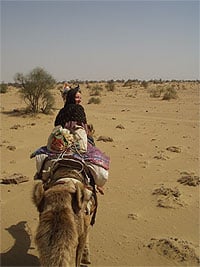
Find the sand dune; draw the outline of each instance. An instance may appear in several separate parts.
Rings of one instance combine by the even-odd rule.
[[[148,90],[141,87],[125,88],[119,84],[115,92],[108,92],[104,89],[100,104],[87,104],[89,97],[89,91],[82,85],[83,104],[89,121],[95,126],[95,141],[97,146],[110,156],[111,162],[109,179],[105,187],[105,196],[99,196],[99,205],[96,224],[91,231],[91,252],[92,266],[198,266],[200,262],[198,253],[199,249],[199,108],[199,84],[186,83],[178,87],[178,99],[167,101],[150,97]],[[31,200],[31,194],[34,183],[33,177],[35,173],[35,160],[28,157],[37,148],[46,144],[49,135],[53,127],[53,122],[58,111],[63,104],[59,91],[55,88],[56,109],[53,115],[40,114],[33,118],[18,111],[26,105],[19,97],[17,88],[10,88],[6,94],[1,94],[1,254],[2,266],[39,266],[38,255],[34,240],[35,231],[38,223],[38,214]],[[99,136],[111,137],[110,142],[104,142]],[[15,178],[15,182],[5,183],[8,178]]]

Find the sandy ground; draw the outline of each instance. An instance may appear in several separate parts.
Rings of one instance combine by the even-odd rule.
[[[110,156],[111,160],[109,180],[105,186],[105,196],[99,196],[99,205],[96,224],[91,231],[90,245],[91,251],[92,266],[199,266],[199,260],[199,108],[200,102],[198,84],[191,84],[187,83],[179,86],[178,93],[179,99],[168,101],[150,97],[147,89],[137,87],[125,88],[119,85],[114,93],[104,90],[100,104],[87,104],[89,97],[89,91],[83,86],[83,103],[88,119],[95,127],[95,140],[102,135],[113,138],[113,142],[96,141],[97,146]],[[18,184],[1,184],[1,266],[39,266],[37,249],[34,242],[34,237],[38,221],[38,214],[31,200],[32,189],[35,182],[33,178],[36,169],[35,160],[29,158],[30,154],[39,147],[46,144],[49,135],[52,129],[56,114],[63,104],[59,91],[55,89],[56,107],[54,114],[46,116],[42,114],[32,117],[21,115],[13,110],[25,107],[24,103],[19,97],[17,89],[10,88],[6,94],[1,94],[1,179],[7,178],[15,173],[20,173],[24,176],[28,177],[29,181]]]

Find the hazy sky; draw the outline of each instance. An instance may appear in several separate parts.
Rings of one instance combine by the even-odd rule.
[[[14,75],[18,72],[26,74],[39,65],[52,75],[58,81],[74,79],[88,80],[129,79],[199,79],[199,1],[125,1],[94,1],[75,1],[18,1],[1,1],[1,81],[12,82]]]

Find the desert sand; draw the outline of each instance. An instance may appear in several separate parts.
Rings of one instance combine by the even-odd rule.
[[[109,92],[104,88],[100,104],[88,104],[89,92],[85,85],[81,85],[82,93],[82,103],[87,114],[88,122],[94,124],[96,145],[110,157],[111,161],[108,181],[104,187],[105,195],[99,195],[99,203],[96,222],[91,231],[90,242],[92,266],[199,266],[199,258],[199,108],[200,104],[199,93],[199,84],[194,82],[182,82],[177,87],[178,98],[168,101],[150,97],[148,90],[140,86],[124,87],[119,83],[114,92]],[[15,174],[21,175],[28,180],[18,184],[1,184],[1,266],[39,266],[38,253],[34,241],[35,232],[38,224],[38,213],[31,199],[33,186],[36,181],[32,180],[36,170],[35,159],[30,159],[30,154],[41,146],[46,145],[47,139],[52,129],[55,117],[63,103],[59,90],[55,88],[53,92],[56,100],[56,108],[52,115],[39,114],[31,117],[19,111],[26,106],[20,97],[16,88],[9,87],[8,93],[1,94],[1,181]],[[112,142],[97,141],[99,136],[106,136],[112,138]]]

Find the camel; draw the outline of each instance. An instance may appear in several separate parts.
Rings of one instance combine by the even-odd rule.
[[[67,170],[65,167],[65,175],[60,178],[54,176],[55,181],[45,189],[45,184],[41,181],[35,184],[33,191],[33,201],[39,212],[39,224],[36,233],[35,241],[38,249],[40,262],[42,266],[49,267],[57,266],[62,267],[80,267],[80,263],[90,263],[89,254],[89,238],[88,233],[91,222],[92,215],[95,213],[95,203],[92,191],[87,189],[84,184],[80,180],[80,176],[83,175],[74,170]]]

